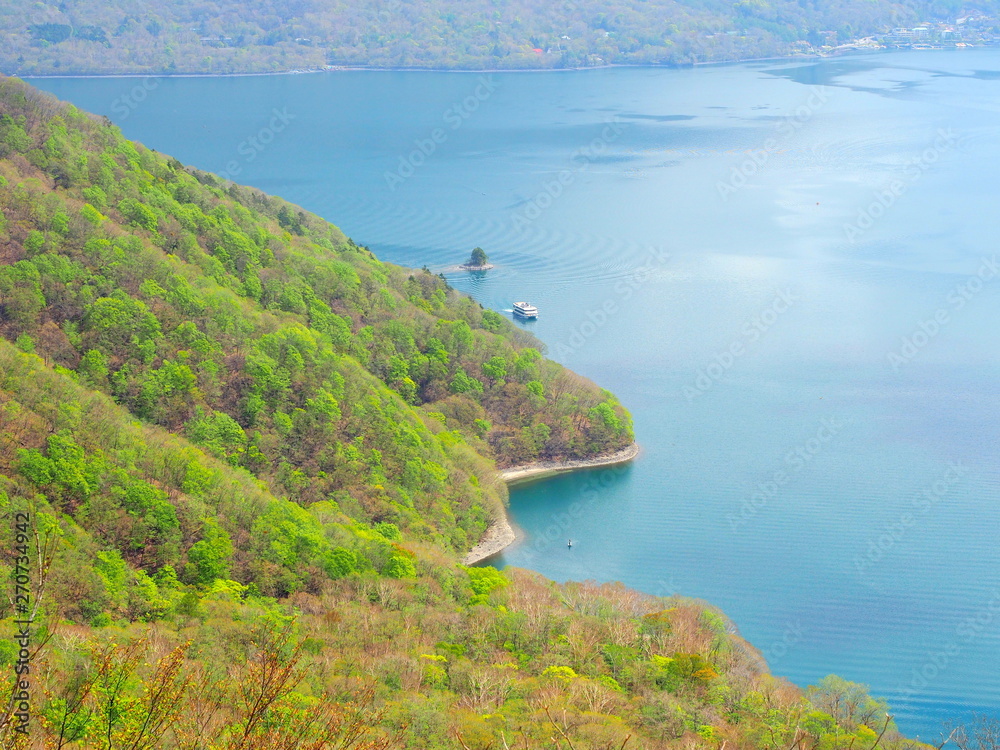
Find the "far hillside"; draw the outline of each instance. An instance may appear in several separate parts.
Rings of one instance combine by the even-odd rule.
[[[552,0],[510,0],[506,2],[438,0],[417,3],[395,0],[321,1],[243,3],[232,0],[211,0],[205,3],[167,3],[90,0],[59,4],[11,0],[0,9],[0,72],[21,75],[102,74],[260,73],[342,66],[460,69],[554,69],[618,64],[679,65],[819,52],[863,37],[925,22],[964,20],[961,31],[969,41],[997,38],[998,0],[966,4],[958,0],[841,0],[826,2],[807,0]]]

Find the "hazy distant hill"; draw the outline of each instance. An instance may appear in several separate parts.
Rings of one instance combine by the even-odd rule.
[[[7,0],[0,9],[0,72],[22,75],[72,73],[206,73],[269,72],[334,65],[509,69],[590,66],[612,63],[677,64],[780,55],[824,45],[841,44],[866,35],[926,20],[955,17],[969,9],[997,16],[999,0],[964,3],[959,0],[737,0],[462,0],[308,0],[245,2],[214,0],[199,3],[108,0],[79,0],[70,4]]]

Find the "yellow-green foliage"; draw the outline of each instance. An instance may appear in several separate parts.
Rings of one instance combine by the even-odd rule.
[[[578,676],[576,672],[571,667],[565,666],[551,666],[542,671],[542,677],[549,677],[560,681],[564,683],[568,683]]]
[[[691,602],[644,597],[621,586],[557,585],[523,572],[458,566],[456,561],[501,510],[506,494],[494,465],[552,456],[587,456],[631,441],[630,417],[611,395],[540,356],[532,341],[430,275],[386,266],[322,221],[254,190],[227,186],[123,139],[117,131],[8,79],[0,79],[0,480],[0,508],[8,523],[27,513],[32,613],[41,650],[32,656],[39,745],[72,748],[324,748],[357,739],[356,750],[485,748],[502,746],[600,748],[748,747],[782,750],[804,741],[821,750],[870,745],[882,705],[859,687],[830,677],[807,695],[760,672],[762,661],[721,616]],[[0,577],[10,579],[20,551],[11,534],[0,535]],[[12,602],[0,597],[0,627],[14,633]],[[892,727],[880,727],[882,750],[901,747]],[[0,666],[9,667],[15,655],[0,639]],[[0,706],[17,703],[0,689]]]
[[[369,524],[394,523],[403,533],[463,552],[499,513],[505,496],[502,485],[478,480],[492,471],[491,460],[506,465],[546,458],[582,457],[622,447],[632,439],[631,419],[613,396],[540,356],[533,338],[450,289],[440,277],[383,264],[328,223],[257,191],[230,185],[124,140],[118,131],[34,91],[19,81],[0,78],[0,172],[11,176],[0,189],[4,262],[0,269],[0,334],[74,374],[82,385],[108,395],[140,419],[185,436],[215,456],[262,479],[271,492],[304,506],[333,500],[346,515]],[[70,496],[77,490],[61,483],[52,489]],[[409,575],[405,562],[395,562],[396,575]],[[189,484],[197,495],[197,475]]]
[[[178,613],[155,625],[110,625],[98,630],[61,627],[36,662],[39,685],[47,691],[38,708],[46,720],[36,731],[50,739],[66,723],[92,744],[71,747],[100,746],[99,719],[113,697],[121,706],[109,725],[116,741],[126,742],[143,722],[142,696],[154,686],[176,690],[156,747],[179,748],[195,720],[214,707],[221,725],[234,728],[252,713],[252,701],[233,699],[271,685],[275,696],[258,717],[271,732],[316,731],[300,722],[352,699],[356,703],[339,708],[360,717],[356,728],[369,739],[396,735],[395,747],[413,750],[499,747],[516,732],[518,746],[536,750],[552,746],[553,732],[579,750],[635,746],[650,750],[715,749],[722,745],[783,750],[806,736],[810,746],[832,750],[853,745],[890,750],[913,748],[884,719],[885,704],[869,697],[863,686],[828,677],[807,694],[761,672],[759,656],[732,635],[713,682],[727,689],[712,695],[701,680],[689,680],[674,690],[664,689],[647,665],[705,658],[717,636],[703,624],[705,607],[685,600],[648,598],[619,586],[557,585],[522,571],[512,571],[505,586],[493,591],[500,608],[468,607],[441,588],[447,570],[437,569],[408,582],[355,575],[327,585],[319,595],[301,594],[288,603],[262,599],[233,581],[216,581],[187,612]],[[643,615],[670,607],[677,631],[663,643],[677,657],[646,656],[647,639],[640,631]],[[129,678],[117,686],[107,683],[74,705],[74,696],[109,665],[107,657]],[[205,728],[204,746],[222,748],[259,747],[248,740],[225,740],[215,720]],[[632,654],[620,664],[621,684],[611,677],[612,664],[598,655],[614,644]],[[170,671],[162,668],[171,654],[183,656]],[[0,667],[10,663],[14,652],[0,650]]]
[[[470,581],[470,585],[473,591],[473,595],[470,600],[470,604],[487,604],[491,593],[506,586],[508,582],[502,573],[495,568],[489,566],[466,568]]]

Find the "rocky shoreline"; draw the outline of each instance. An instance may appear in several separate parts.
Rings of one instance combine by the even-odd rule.
[[[640,451],[638,444],[634,443],[626,448],[608,455],[587,459],[558,462],[553,461],[541,462],[505,469],[500,472],[500,478],[510,485],[527,479],[581,469],[620,464],[628,462],[637,457]],[[472,565],[500,553],[518,538],[506,512],[503,517],[490,525],[480,541],[469,551],[462,561],[462,565]]]
[[[463,565],[472,565],[495,555],[510,545],[516,540],[517,536],[505,512],[504,517],[490,525],[481,539],[466,555],[462,561]]]

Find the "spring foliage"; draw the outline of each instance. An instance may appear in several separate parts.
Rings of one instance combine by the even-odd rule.
[[[272,492],[305,507],[325,501],[364,524],[388,522],[460,551],[477,538],[503,502],[502,489],[478,479],[491,473],[490,460],[506,466],[541,459],[584,457],[622,447],[632,439],[630,418],[611,395],[539,355],[537,342],[452,289],[439,277],[383,264],[330,225],[264,194],[222,183],[123,139],[117,130],[36,93],[12,78],[0,81],[4,115],[0,116],[0,333],[91,390],[104,393],[141,420],[184,436],[221,460],[260,479]],[[34,485],[74,507],[87,500],[89,484],[64,477]],[[18,465],[41,481],[45,461],[58,461],[59,444],[41,445]]]
[[[36,741],[51,748],[348,748],[420,748],[561,747],[706,747],[902,747],[895,730],[874,725],[873,703],[861,687],[829,679],[808,696],[764,673],[760,656],[702,604],[647,597],[617,586],[557,585],[535,576],[455,564],[506,500],[495,467],[542,458],[587,457],[631,442],[631,419],[613,396],[542,357],[536,343],[433,276],[383,264],[327,224],[264,194],[227,185],[123,139],[117,131],[14,80],[0,79],[0,507],[8,520],[28,513]],[[12,729],[13,681],[0,680],[0,747],[22,747]],[[16,550],[10,535],[0,535],[0,574],[11,579]],[[0,626],[13,633],[15,613],[8,598],[0,598]],[[15,654],[7,640],[0,644],[0,665],[10,677]],[[844,714],[840,694],[861,708]]]

